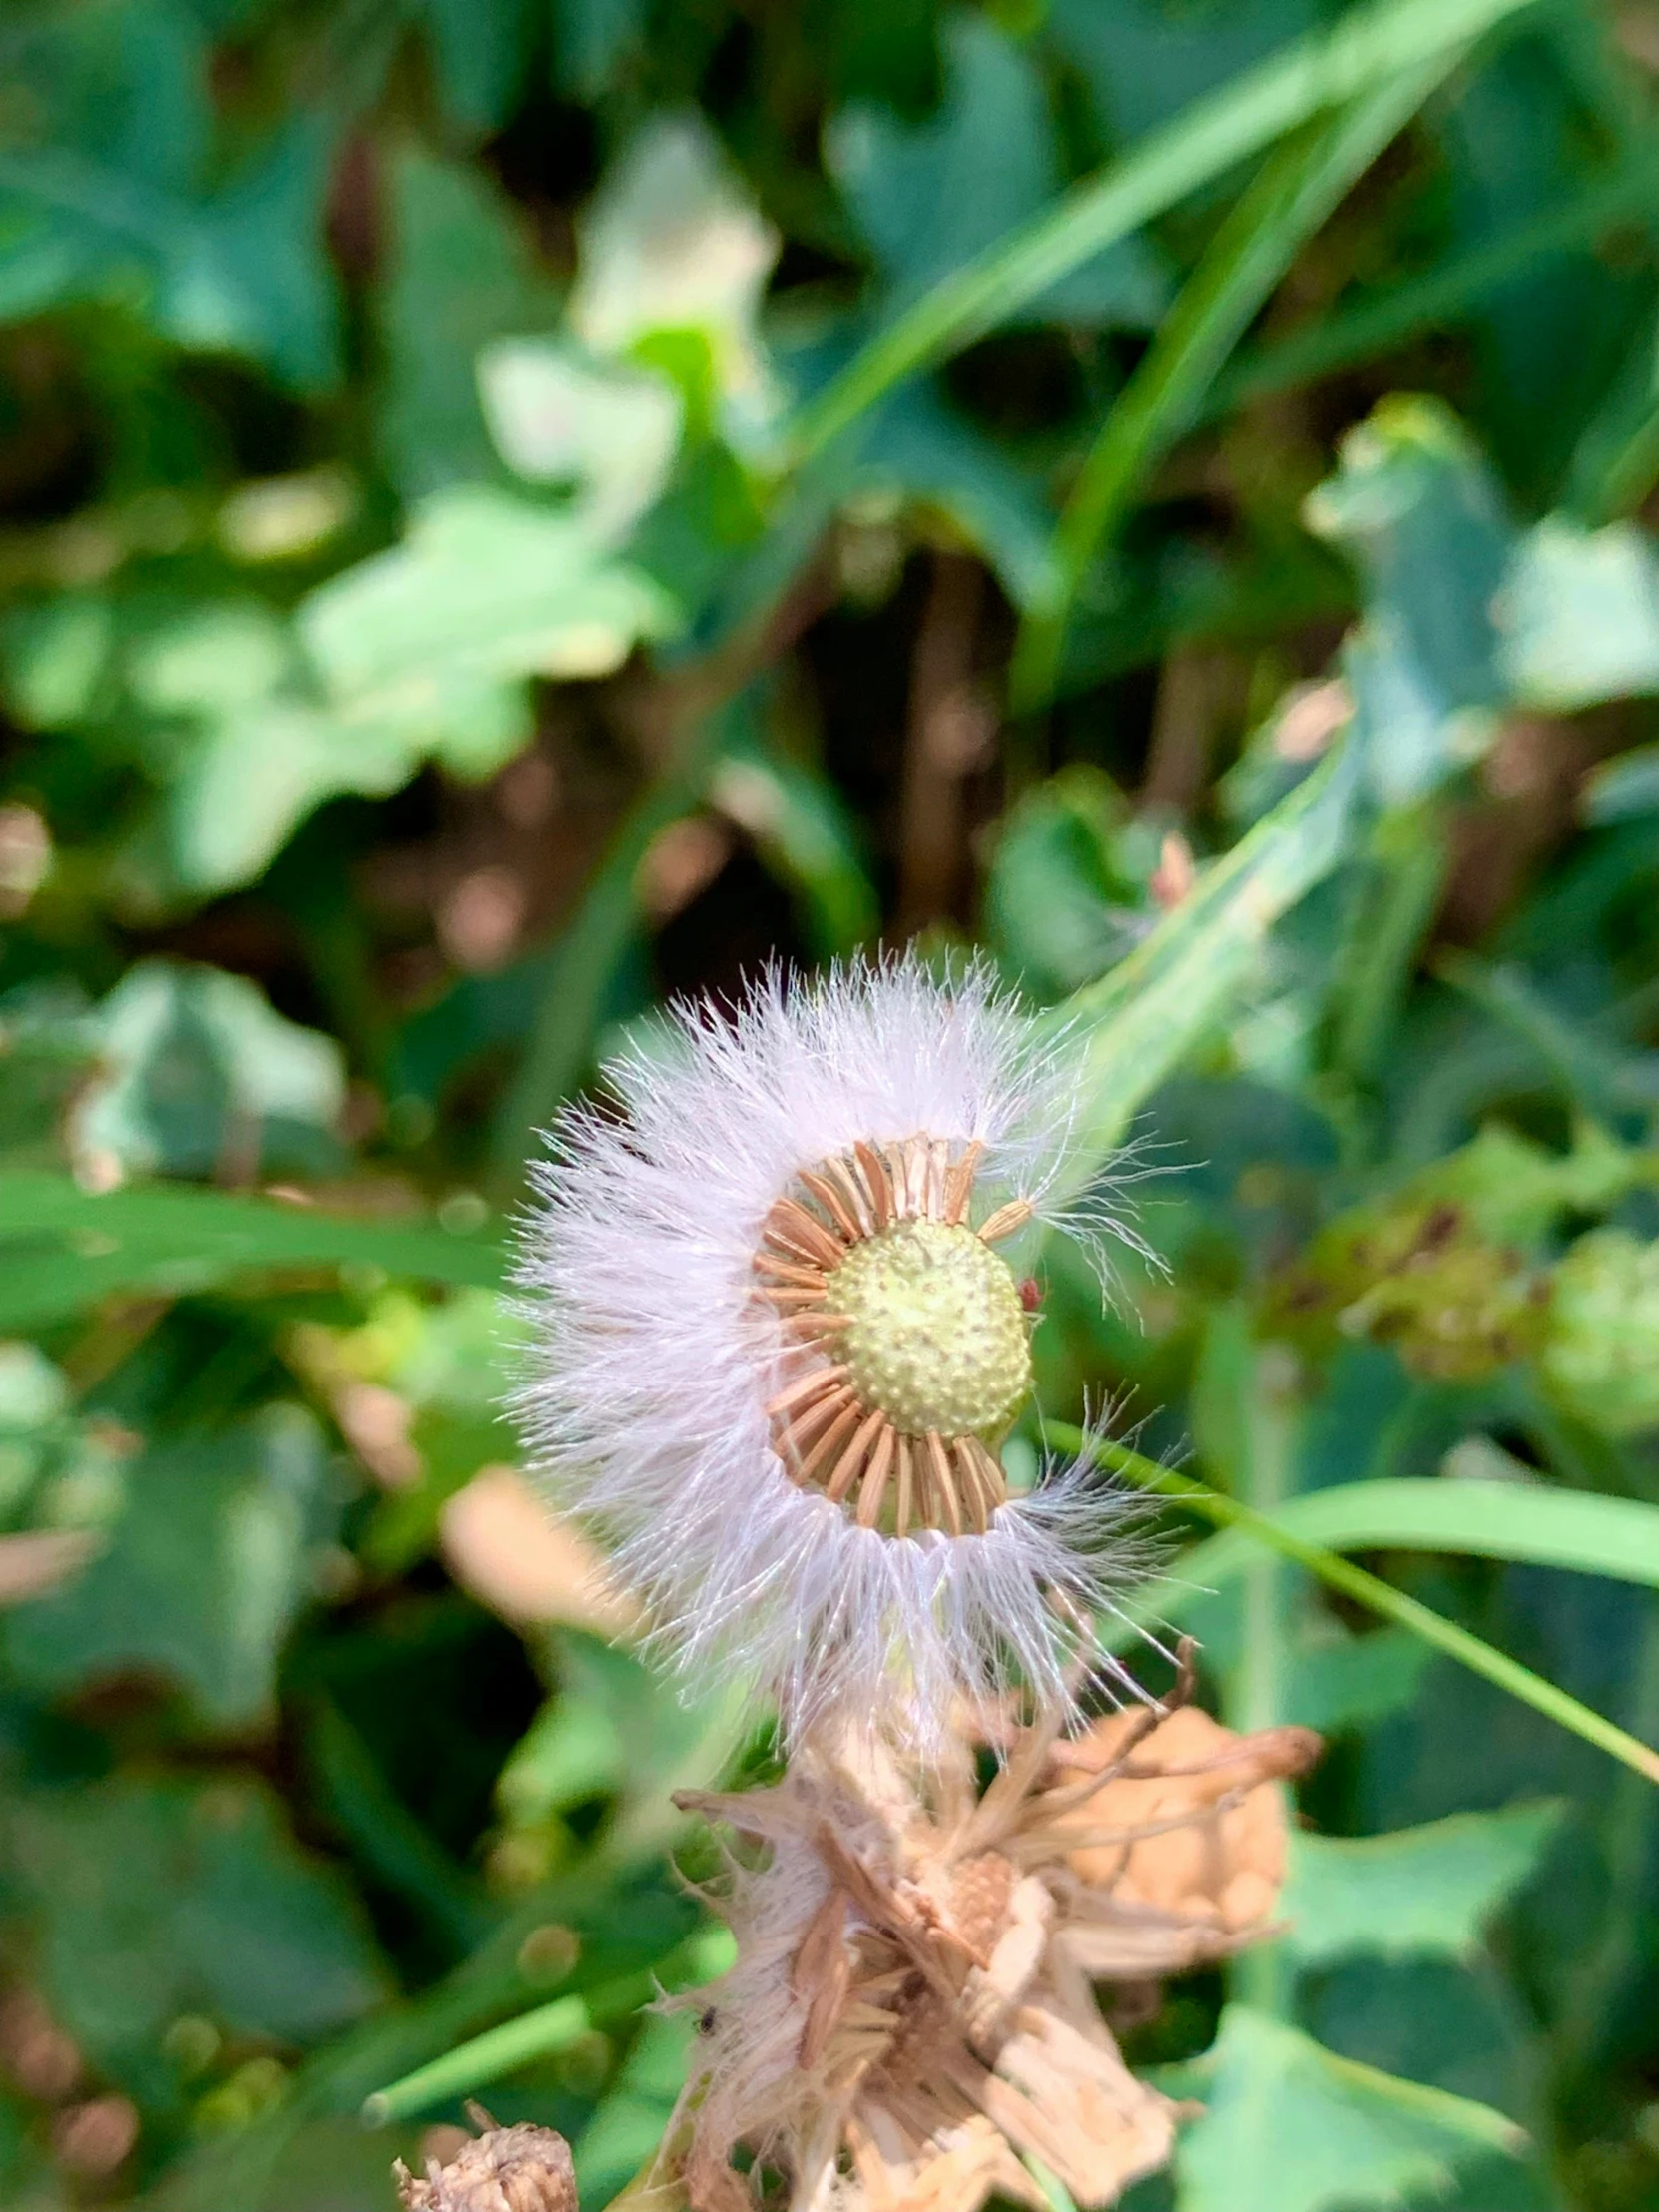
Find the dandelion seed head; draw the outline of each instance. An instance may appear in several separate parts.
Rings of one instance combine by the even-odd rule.
[[[803,983],[770,974],[733,1009],[675,1008],[668,1049],[625,1058],[604,1071],[613,1100],[571,1109],[554,1130],[522,1235],[518,1271],[531,1351],[515,1403],[533,1470],[552,1501],[610,1541],[618,1574],[640,1594],[656,1645],[694,1680],[735,1675],[759,1697],[776,1699],[792,1738],[832,1710],[901,1717],[912,1733],[942,1732],[954,1700],[1019,1681],[1044,1700],[1063,1699],[1082,1621],[1113,1597],[1130,1562],[1122,1532],[1134,1505],[1086,1464],[1056,1470],[1030,1494],[1010,1495],[998,1448],[1032,1392],[1031,1333],[1040,1318],[1014,1267],[1038,1224],[1059,1222],[1080,1112],[1076,1052],[1044,1042],[1028,1017],[979,967],[945,987],[912,958],[849,965]]]

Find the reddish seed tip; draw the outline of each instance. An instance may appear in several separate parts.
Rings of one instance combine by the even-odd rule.
[[[1022,1307],[1026,1313],[1035,1313],[1041,1308],[1043,1297],[1043,1288],[1036,1279],[1028,1277],[1020,1283],[1019,1292]]]

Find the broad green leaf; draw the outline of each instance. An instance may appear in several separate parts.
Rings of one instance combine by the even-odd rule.
[[[620,68],[646,44],[649,11],[646,0],[553,0],[553,65],[555,80],[562,91],[574,99],[593,104],[611,90]]]
[[[5,1855],[41,1930],[40,1969],[55,2012],[102,2067],[149,2069],[162,2031],[181,2013],[204,2013],[238,2035],[306,2042],[350,2022],[386,1994],[386,1979],[358,1907],[336,1876],[295,1846],[278,1803],[264,1785],[243,1775],[189,1783],[127,1777],[29,1798],[10,1812]]]
[[[349,569],[309,596],[299,611],[300,632],[342,720],[402,734],[465,776],[489,775],[524,744],[532,727],[524,680],[532,676],[593,677],[613,672],[641,638],[662,635],[673,626],[674,612],[664,593],[638,570],[603,556],[582,519],[485,486],[457,487],[433,495],[418,509],[404,544]]]
[[[761,430],[776,402],[757,330],[760,302],[782,242],[733,177],[712,132],[699,114],[689,113],[653,117],[627,145],[579,222],[579,268],[569,306],[571,328],[594,354],[627,353],[658,332],[696,332],[707,344],[727,430],[740,438]]]
[[[1043,37],[1081,72],[1099,110],[1101,120],[1118,144],[1131,142],[1242,75],[1320,19],[1314,0],[1230,0],[1228,7],[1171,10],[1158,0],[1053,0],[1043,21]]]
[[[7,259],[0,267],[0,318],[18,319],[84,299],[127,301],[137,292],[154,327],[183,347],[247,353],[301,392],[324,389],[337,375],[338,307],[321,236],[323,198],[333,147],[332,126],[321,116],[299,116],[213,196],[202,196],[189,177],[131,174],[112,156],[102,134],[85,147],[63,141],[0,152],[0,219],[9,235]],[[141,78],[119,90],[140,113],[151,108],[154,88]],[[180,106],[177,86],[163,85],[157,107]]]
[[[2,634],[7,701],[24,725],[46,730],[64,730],[82,719],[91,708],[107,669],[116,628],[110,599],[99,593],[72,591],[15,610],[7,620]]]
[[[339,1158],[333,1133],[345,1096],[343,1057],[334,1039],[284,1020],[250,981],[221,970],[158,959],[135,964],[85,1025],[99,1057],[99,1074],[76,1102],[69,1137],[77,1158],[104,1184],[135,1174],[204,1175],[241,1161],[245,1174],[261,1167],[323,1170]]]
[[[527,0],[421,0],[436,67],[438,87],[446,113],[466,132],[479,136],[500,128],[508,119],[522,83],[534,19]]]
[[[307,1205],[281,1205],[202,1189],[149,1187],[91,1195],[65,1175],[0,1172],[0,1252],[10,1264],[0,1287],[0,1332],[40,1327],[87,1309],[116,1292],[167,1297],[194,1293],[261,1271],[364,1266],[432,1282],[498,1288],[505,1270],[501,1247],[493,1238],[392,1222],[333,1217]]]
[[[577,512],[596,545],[621,544],[633,522],[661,493],[679,443],[684,408],[681,394],[665,377],[622,363],[594,363],[552,340],[499,340],[479,354],[478,377],[483,409],[495,444],[509,467],[529,482],[574,488]]]
[[[1647,745],[1623,753],[1596,769],[1586,781],[1583,800],[1584,817],[1593,825],[1611,824],[1659,812],[1659,745]]]
[[[1526,2140],[1514,2123],[1488,2107],[1336,2057],[1290,2025],[1240,2005],[1227,2006],[1214,2049],[1192,2070],[1207,2110],[1182,2135],[1175,2159],[1179,2212],[1326,2212],[1329,2207],[1398,2207],[1427,2193],[1448,2191],[1461,2167],[1491,2152],[1520,2153]]]
[[[406,498],[416,498],[453,482],[487,478],[497,466],[479,402],[473,367],[480,348],[497,338],[545,334],[556,322],[560,296],[537,268],[517,214],[477,171],[404,147],[388,163],[389,269],[377,302],[387,366],[387,388],[378,419],[378,435],[393,475]]]
[[[382,799],[409,783],[419,764],[422,749],[395,728],[347,722],[303,699],[276,696],[231,708],[213,720],[180,762],[166,793],[167,849],[176,882],[198,896],[217,894],[254,881],[285,845],[297,828],[326,800],[346,793]]]
[[[1498,604],[1499,664],[1504,684],[1519,704],[1549,712],[1566,712],[1608,700],[1659,691],[1659,560],[1647,535],[1631,523],[1615,523],[1597,531],[1586,530],[1562,516],[1550,516],[1523,537],[1504,576]]]
[[[1290,1925],[1289,1944],[1301,1965],[1315,1966],[1357,1953],[1466,1957],[1477,1947],[1488,1921],[1530,1877],[1561,1823],[1562,1805],[1543,1803],[1449,1817],[1425,1826],[1362,1839],[1334,1838],[1298,1831],[1291,1834],[1289,1875],[1278,1908]]]
[[[1659,1588],[1659,1506],[1531,1482],[1443,1477],[1349,1482],[1303,1493],[1274,1507],[1273,1520],[1303,1541],[1336,1551],[1414,1549],[1487,1557],[1600,1575]],[[1184,1561],[1181,1578],[1206,1587],[1218,1587],[1247,1567],[1256,1549],[1247,1537],[1233,1532],[1209,1539]],[[1182,1594],[1170,1592],[1171,1604],[1178,1612]]]
[[[1283,1693],[1283,1719],[1329,1736],[1370,1727],[1412,1704],[1432,1655],[1426,1646],[1401,1628],[1377,1629],[1362,1635],[1327,1630],[1317,1634],[1309,1621],[1287,1655]]]
[[[123,1502],[103,1530],[106,1547],[67,1589],[13,1609],[5,1625],[5,1654],[22,1681],[54,1691],[76,1690],[129,1673],[156,1674],[187,1689],[201,1715],[215,1728],[243,1728],[269,1721],[280,1644],[309,1593],[309,1553],[328,1534],[328,1455],[314,1419],[296,1404],[272,1404],[245,1422],[201,1435],[159,1439],[123,1469]]]
[[[1080,265],[1312,117],[1374,88],[1382,78],[1462,46],[1530,4],[1530,0],[1374,0],[1289,46],[1188,108],[1121,159],[1068,191],[1037,217],[941,281],[876,336],[805,410],[795,426],[796,449],[804,459],[822,451],[894,385],[1011,318]]]
[[[1473,319],[1471,373],[1464,386],[1510,481],[1539,506],[1547,502],[1571,461],[1578,425],[1603,396],[1636,304],[1619,271],[1601,254],[1584,246],[1538,255],[1487,297]],[[1516,40],[1496,52],[1428,120],[1444,169],[1446,214],[1456,243],[1476,248],[1501,238],[1521,214],[1540,216],[1559,210],[1582,183],[1599,150],[1599,133],[1588,127],[1583,85],[1572,66],[1553,66],[1546,40]],[[1634,151],[1640,134],[1620,129],[1615,138]]]
[[[0,1432],[25,1435],[55,1420],[69,1408],[70,1392],[67,1379],[35,1346],[22,1343],[0,1343]]]
[[[869,418],[854,464],[847,469],[843,488],[847,502],[907,501],[942,515],[981,553],[1016,606],[1024,607],[1040,587],[1047,571],[1050,521],[1040,481],[1012,459],[1002,445],[972,425],[929,384],[917,383],[898,391]]]
[[[255,879],[316,806],[341,792],[383,797],[406,783],[418,767],[419,747],[393,729],[343,725],[319,707],[292,627],[260,601],[207,601],[140,637],[124,662],[127,689],[143,711],[182,728],[166,765],[165,832],[174,881],[196,894],[217,892]]]
[[[277,378],[304,394],[318,394],[335,384],[339,369],[339,302],[323,240],[324,205],[335,151],[335,126],[326,114],[299,114],[202,210],[198,240],[169,272],[155,310],[166,333],[186,346],[244,352],[265,363]]]
[[[248,707],[266,700],[298,673],[300,661],[288,626],[275,610],[256,598],[193,602],[175,618],[141,633],[124,655],[123,670],[128,690],[141,707],[155,716],[200,718]]]
[[[1510,552],[1511,534],[1489,472],[1462,426],[1438,401],[1393,397],[1344,439],[1338,473],[1310,496],[1305,513],[1312,529],[1346,548],[1361,571],[1365,615],[1344,649],[1344,670],[1357,707],[1354,735],[1373,794],[1386,807],[1400,807],[1432,791],[1491,744],[1502,694],[1494,609]]]
[[[858,104],[832,118],[826,137],[830,164],[877,261],[884,282],[883,308],[890,312],[950,274],[1042,209],[1061,184],[1054,129],[1043,84],[1027,53],[980,16],[956,15],[946,20],[943,37],[944,91],[937,113],[916,124],[869,104]],[[1169,280],[1157,253],[1142,239],[1122,241],[1096,261],[1071,273],[1056,292],[1030,304],[1028,318],[1150,326],[1168,304]]]
[[[1078,988],[1108,969],[1148,932],[1155,915],[1145,885],[1157,862],[1157,833],[1133,822],[1126,799],[1102,769],[1076,763],[1024,797],[1004,820],[985,889],[985,927],[1000,958],[1028,996],[1049,999]]]
[[[1358,757],[1341,747],[1226,854],[1202,872],[1194,890],[1124,959],[1056,1009],[1087,1051],[1087,1137],[1068,1172],[1079,1186],[1105,1165],[1136,1110],[1219,1018],[1259,960],[1264,941],[1275,922],[1343,856]]]

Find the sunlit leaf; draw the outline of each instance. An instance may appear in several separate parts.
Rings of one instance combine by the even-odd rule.
[[[1529,1879],[1561,1822],[1560,1804],[1514,1806],[1498,1812],[1461,1814],[1418,1828],[1352,1840],[1292,1831],[1290,1873],[1280,1906],[1290,1926],[1289,1942],[1300,1963],[1311,1966],[1359,1952],[1395,1956],[1421,1954],[1465,1957],[1476,1947],[1488,1923],[1509,1897]]]
[[[388,167],[390,264],[377,305],[387,353],[387,389],[378,417],[378,437],[404,496],[414,497],[453,482],[487,477],[496,464],[479,401],[473,368],[478,351],[493,339],[546,334],[559,313],[559,293],[537,266],[515,211],[476,173],[408,147],[399,150]]]
[[[485,349],[478,359],[478,376],[484,412],[498,450],[515,473],[529,481],[573,488],[579,499],[578,513],[598,544],[620,543],[633,521],[660,493],[679,442],[683,411],[681,395],[666,378],[618,363],[594,364],[551,341],[502,340]]]
[[[1520,704],[1553,712],[1569,711],[1606,700],[1659,691],[1659,560],[1648,537],[1633,524],[1614,524],[1592,533],[1557,515],[1544,520],[1522,539],[1504,577],[1497,613],[1502,636],[1498,659],[1506,686]]]
[[[739,432],[760,426],[773,407],[770,375],[756,334],[760,299],[778,253],[780,240],[736,182],[708,126],[690,113],[653,119],[626,147],[581,219],[579,270],[570,300],[570,324],[589,349],[599,354],[627,352],[657,332],[692,331],[706,340],[729,424]]]
[[[1338,2205],[1398,2206],[1424,2192],[1447,2190],[1460,2167],[1492,2151],[1519,2153],[1526,2140],[1512,2122],[1488,2107],[1338,2058],[1289,2025],[1237,2004],[1228,2005],[1214,2049],[1195,2071],[1207,2110],[1182,2136],[1177,2153],[1177,2200],[1182,2212],[1322,2212]]]
[[[1467,434],[1445,408],[1423,399],[1387,400],[1344,440],[1340,471],[1309,498],[1310,526],[1348,549],[1363,573],[1364,617],[1345,647],[1344,668],[1356,704],[1356,736],[1371,787],[1384,805],[1399,806],[1431,790],[1490,745],[1502,692],[1494,611],[1512,540],[1495,485]]]
[[[317,1424],[297,1405],[272,1404],[247,1422],[197,1436],[159,1439],[124,1470],[122,1504],[103,1530],[106,1548],[68,1589],[13,1611],[6,1627],[6,1656],[23,1680],[59,1691],[138,1673],[182,1685],[213,1726],[240,1727],[269,1720],[279,1644],[308,1593],[307,1554],[329,1532],[328,1458]]]
[[[664,593],[636,569],[604,557],[581,517],[543,508],[505,492],[475,485],[434,494],[419,510],[404,544],[343,573],[310,597],[299,611],[300,633],[324,680],[332,706],[343,719],[402,733],[465,775],[487,775],[523,746],[531,727],[523,680],[531,676],[595,677],[616,669],[640,637],[660,635],[673,626],[674,612]]]

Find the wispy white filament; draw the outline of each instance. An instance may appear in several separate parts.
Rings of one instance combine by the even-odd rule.
[[[529,1372],[515,1401],[536,1472],[554,1503],[592,1524],[613,1547],[616,1570],[643,1598],[656,1643],[699,1681],[737,1677],[759,1697],[776,1697],[792,1735],[842,1709],[922,1736],[942,1731],[957,1694],[985,1695],[1016,1675],[1045,1698],[1062,1698],[1078,1628],[1123,1582],[1127,1500],[1085,1465],[1071,1466],[997,1509],[985,1534],[887,1536],[785,1474],[765,1408],[778,1387],[778,1322],[754,1299],[754,1261],[768,1211],[804,1169],[864,1144],[926,1135],[984,1147],[976,1185],[990,1203],[1022,1196],[1043,1220],[1048,1193],[1061,1189],[1078,1103],[1065,1049],[1040,1044],[1030,1020],[978,970],[944,989],[911,957],[791,984],[772,974],[735,1009],[676,1008],[672,1051],[625,1058],[604,1071],[615,1105],[576,1108],[561,1119],[534,1179],[539,1202],[524,1225],[518,1273],[530,1326]]]

